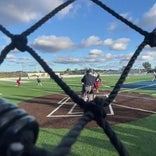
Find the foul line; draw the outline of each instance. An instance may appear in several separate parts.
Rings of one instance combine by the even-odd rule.
[[[155,98],[147,97],[142,97],[130,95],[126,95],[118,94],[120,96],[132,98],[142,99],[147,100],[151,100],[156,101],[156,99]],[[120,93],[121,93],[121,92],[120,91]]]
[[[58,102],[59,105],[62,102],[62,104],[60,105],[55,109],[49,115],[46,116],[49,117],[51,116],[51,114],[55,113],[61,107],[70,99],[70,97],[66,97],[61,100],[61,101]],[[63,101],[63,102],[62,101]]]
[[[137,108],[133,107],[125,106],[113,103],[114,106],[117,106],[130,109],[135,110],[136,110],[149,113],[154,113],[155,115],[156,112],[154,111],[153,111],[142,109]]]

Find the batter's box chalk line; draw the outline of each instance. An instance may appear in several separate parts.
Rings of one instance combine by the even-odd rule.
[[[77,104],[71,101],[69,101],[70,99],[70,97],[67,97],[67,96],[63,98],[59,101],[58,101],[57,105],[58,103],[58,107],[57,107],[49,113],[46,117],[53,117],[57,118],[62,117],[78,117],[83,115],[83,112],[79,111],[76,111]],[[68,105],[69,105],[70,103],[71,107],[67,113],[65,114],[58,114],[60,115],[56,114],[62,109],[64,109],[63,106]],[[111,103],[108,107],[109,113],[106,115],[114,115],[114,113]]]

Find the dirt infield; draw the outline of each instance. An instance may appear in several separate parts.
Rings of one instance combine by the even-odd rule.
[[[77,120],[82,114],[82,110],[66,95],[60,94],[53,94],[53,95],[35,98],[30,100],[25,101],[19,104],[19,106],[28,112],[28,114],[33,115],[37,120],[40,126],[40,127],[55,128],[71,128]],[[116,98],[114,102],[111,104],[113,112],[112,112],[108,108],[108,114],[106,118],[109,123],[111,124],[115,124],[128,122],[140,119],[148,116],[151,114],[156,113],[156,99],[146,95],[135,93],[119,93]],[[93,127],[97,126],[95,122],[93,121],[86,126],[88,127]],[[103,96],[107,93],[101,93],[96,96],[105,97]]]

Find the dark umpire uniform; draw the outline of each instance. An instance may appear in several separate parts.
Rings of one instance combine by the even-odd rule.
[[[94,85],[96,80],[96,77],[91,74],[91,70],[87,70],[86,74],[85,74],[81,80],[82,84],[83,82],[82,93],[82,98],[86,101],[90,101],[94,99],[93,90]]]

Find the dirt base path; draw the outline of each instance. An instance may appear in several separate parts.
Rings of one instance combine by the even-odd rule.
[[[55,128],[70,128],[76,123],[77,119],[81,116],[83,111],[66,95],[58,94],[53,94],[53,95],[41,97],[36,98],[22,102],[19,106],[20,107],[27,111],[27,113],[34,116],[37,120],[40,126],[40,127]],[[148,116],[154,113],[156,113],[156,98],[153,98],[149,96],[136,93],[119,93],[114,102],[111,104],[114,115],[107,115],[106,120],[111,124],[115,124],[128,122],[140,119]],[[95,127],[98,125],[93,121],[86,126],[88,127]],[[103,96],[107,93],[101,93],[96,96],[105,97]]]

